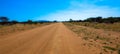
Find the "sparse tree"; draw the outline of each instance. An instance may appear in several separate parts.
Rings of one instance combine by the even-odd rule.
[[[0,17],[0,22],[8,22],[9,19],[6,17]]]
[[[73,20],[71,19],[68,21],[73,22]]]
[[[27,23],[32,24],[34,22],[32,20],[28,20]]]
[[[0,24],[3,25],[8,25],[9,23],[8,24],[9,19],[6,17],[0,17],[0,21],[1,23]]]

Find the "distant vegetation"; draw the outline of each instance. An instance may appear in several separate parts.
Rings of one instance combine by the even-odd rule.
[[[70,19],[69,22],[91,22],[104,23],[111,23],[120,22],[120,17],[109,17],[105,18],[98,16],[100,17],[91,17],[84,20],[74,20]]]
[[[91,22],[93,23],[85,22],[69,22],[75,25],[79,25],[88,27],[92,27],[98,29],[102,29],[110,31],[115,31],[120,32],[120,22],[113,23],[111,24],[101,23],[97,23]]]
[[[68,21],[64,21],[67,22],[90,22],[103,23],[111,23],[112,24],[113,23],[120,22],[120,17],[109,17],[105,18],[98,16],[100,17],[91,17],[84,20],[75,20],[71,19]],[[9,21],[9,18],[8,17],[0,16],[0,25],[9,25],[18,23],[23,24],[34,24],[48,22],[59,22],[55,20],[53,21],[45,21],[47,20],[39,21],[35,21],[29,20],[22,22],[20,22],[16,20]]]
[[[51,21],[44,21],[46,20],[39,21],[35,21],[29,20],[22,22],[18,22],[20,21],[14,20],[10,21],[8,17],[0,17],[0,38],[4,35],[6,35],[12,33],[19,32],[31,29],[42,26],[50,24],[49,22]]]
[[[71,23],[75,25],[79,25],[83,26],[92,27],[98,29],[102,29],[111,31],[115,31],[120,32],[120,17],[110,17],[106,18],[98,17],[93,17],[83,20],[74,20],[70,19],[69,21],[65,21]]]
[[[2,16],[0,17],[0,25],[13,25],[13,24],[37,24],[37,23],[47,23],[47,22],[52,22],[52,21],[45,21],[45,20],[41,20],[41,21],[32,21],[32,20],[28,20],[23,22],[20,22],[16,20],[13,20],[11,22],[8,17],[4,17],[4,16]],[[56,20],[55,22],[57,22]],[[54,22],[54,21],[53,21]]]

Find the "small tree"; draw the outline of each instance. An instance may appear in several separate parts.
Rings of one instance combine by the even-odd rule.
[[[28,20],[27,23],[32,24],[34,22],[32,20]]]
[[[73,20],[71,19],[68,21],[73,22]]]
[[[96,22],[102,23],[102,18],[103,17],[100,16],[96,17]]]
[[[0,17],[0,22],[8,22],[9,19],[6,17]]]

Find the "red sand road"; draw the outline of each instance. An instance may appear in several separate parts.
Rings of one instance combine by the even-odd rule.
[[[30,30],[15,34],[13,34],[4,38],[0,38],[0,54],[96,54],[96,53],[90,50],[89,49],[82,46],[81,47],[82,39],[78,37],[77,36],[77,35],[66,27],[64,24],[60,23],[57,23],[53,24],[37,28]]]

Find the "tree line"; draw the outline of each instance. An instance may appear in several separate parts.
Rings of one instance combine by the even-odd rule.
[[[104,23],[111,23],[120,22],[120,17],[109,17],[105,18],[98,16],[100,17],[91,17],[84,20],[74,20],[70,19],[69,22],[91,22]],[[54,21],[35,21],[29,20],[22,22],[18,22],[20,21],[14,20],[10,21],[8,17],[2,17],[4,16],[0,17],[0,25],[10,25],[18,23],[23,24],[34,24],[48,22],[58,22],[56,20]],[[67,20],[67,22],[68,22],[68,21]]]
[[[0,25],[11,25],[19,23],[20,24],[35,24],[40,23],[49,22],[51,21],[35,21],[29,20],[22,22],[18,22],[20,21],[14,20],[10,21],[8,17],[2,17],[4,16],[0,17]]]
[[[69,22],[91,22],[104,23],[111,23],[120,22],[120,17],[109,17],[105,18],[98,16],[100,17],[91,17],[84,20],[74,20],[70,19]]]

